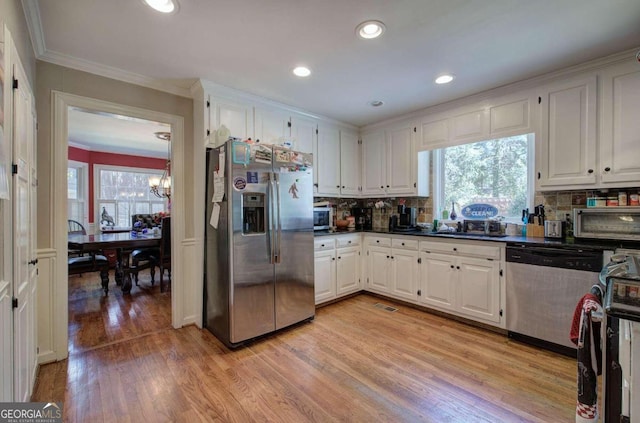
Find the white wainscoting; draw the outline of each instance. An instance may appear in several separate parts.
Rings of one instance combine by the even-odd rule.
[[[56,272],[57,255],[55,249],[37,249],[38,267],[37,292],[37,333],[38,363],[41,364],[55,361],[57,360],[55,348],[54,322],[57,317],[54,311],[55,286],[54,279]]]
[[[201,250],[197,248],[198,244],[196,238],[187,238],[182,241],[182,249],[184,261],[182,271],[182,282],[184,285],[182,291],[184,294],[182,306],[182,321],[180,326],[195,324],[200,326],[201,322],[203,294],[201,289],[203,274],[196,274],[199,267],[195,264],[198,257],[202,257]]]

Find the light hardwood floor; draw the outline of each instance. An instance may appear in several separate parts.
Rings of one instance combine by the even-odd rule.
[[[63,401],[66,421],[74,422],[151,422],[162,421],[207,422],[211,421],[232,422],[266,421],[283,422],[379,422],[574,422],[576,366],[572,359],[509,340],[505,336],[366,295],[360,295],[317,310],[316,320],[271,336],[234,351],[229,350],[207,331],[191,326],[176,330],[169,328],[72,354],[68,360],[42,366],[32,401]],[[374,306],[380,302],[395,306],[399,311],[390,312]]]

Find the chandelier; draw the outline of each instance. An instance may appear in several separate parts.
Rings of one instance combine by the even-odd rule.
[[[171,195],[171,187],[170,164],[170,144],[171,132],[155,132],[154,135],[159,139],[167,141],[168,155],[164,171],[160,178],[156,176],[150,177],[149,180],[150,192],[160,198],[166,198],[170,199]]]

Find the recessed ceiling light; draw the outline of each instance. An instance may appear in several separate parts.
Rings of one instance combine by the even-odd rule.
[[[379,21],[372,20],[370,21],[366,21],[360,24],[356,28],[356,33],[360,38],[367,39],[371,39],[376,38],[383,34],[385,30],[385,25]]]
[[[311,73],[310,69],[306,67],[302,66],[300,66],[293,69],[294,76],[295,75],[301,77],[306,77],[310,75]]]
[[[369,102],[369,104],[373,107],[379,107],[383,105],[385,103],[381,100],[374,100]]]
[[[155,10],[164,13],[172,13],[177,11],[177,0],[143,0],[146,4]]]
[[[446,84],[450,82],[454,79],[454,75],[446,74],[440,76],[435,79],[435,83],[440,84]]]

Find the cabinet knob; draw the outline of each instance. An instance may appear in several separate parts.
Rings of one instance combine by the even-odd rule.
[[[321,247],[325,247],[325,244],[321,244]]]
[[[592,169],[588,169],[588,173],[591,174],[595,171]]]
[[[381,241],[377,240],[375,241],[378,243]]]
[[[460,267],[461,266],[456,266],[456,270],[457,268],[459,271]]]
[[[348,241],[349,244],[351,244],[351,241]]]
[[[388,254],[387,256],[386,256],[388,260],[390,257]]]
[[[388,188],[391,186],[387,185],[387,189]]]
[[[338,259],[341,259],[341,256],[338,256]]]
[[[453,251],[457,251],[457,247],[456,249],[454,246]]]
[[[404,242],[401,244],[404,245]]]
[[[332,257],[332,261],[335,261],[335,257]]]
[[[417,293],[418,296],[421,296],[421,290],[418,290]]]
[[[382,189],[384,189],[384,186],[379,187]]]
[[[314,185],[314,187],[318,188],[319,186],[319,184],[317,183],[312,184]]]
[[[340,188],[339,184],[338,186],[337,184],[336,188]]]
[[[392,261],[394,258],[394,256],[391,256]]]
[[[342,186],[342,189],[345,189],[345,186]]]
[[[453,270],[454,266],[455,265],[450,265],[450,269],[451,267]]]
[[[609,167],[605,167],[604,170],[606,172],[608,172],[612,169]]]

